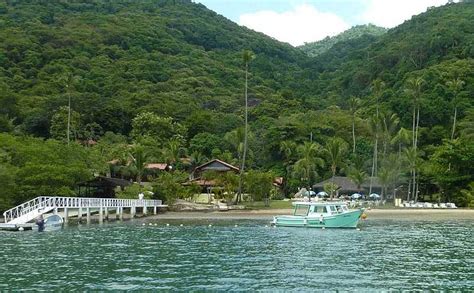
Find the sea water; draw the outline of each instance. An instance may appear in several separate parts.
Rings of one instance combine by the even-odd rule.
[[[411,290],[417,289],[440,290],[474,290],[474,232],[472,220],[432,221],[369,220],[363,223],[361,230],[285,228],[271,227],[268,220],[157,220],[145,219],[99,225],[71,225],[59,231],[45,233],[31,232],[0,232],[0,291],[25,289],[40,290],[140,290],[197,291],[315,291],[338,290],[348,291]]]

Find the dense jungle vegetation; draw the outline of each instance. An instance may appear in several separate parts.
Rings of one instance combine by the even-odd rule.
[[[337,42],[328,50],[312,58],[299,49],[238,25],[198,4],[183,0],[139,1],[117,1],[93,0],[78,2],[54,1],[2,1],[0,5],[0,194],[0,211],[38,195],[74,195],[74,184],[111,171],[125,178],[145,179],[144,166],[145,162],[167,162],[175,167],[173,173],[165,173],[154,179],[155,195],[167,199],[189,193],[181,184],[190,170],[209,159],[216,157],[240,167],[244,148],[245,78],[246,68],[242,56],[244,50],[250,50],[255,58],[248,60],[248,149],[245,166],[249,173],[244,181],[244,191],[253,192],[274,176],[284,176],[286,194],[335,175],[346,175],[359,183],[374,175],[384,187],[384,196],[391,194],[397,186],[405,199],[453,201],[460,206],[474,205],[474,4],[465,2],[430,9],[379,36],[366,35]],[[236,178],[219,178],[230,192],[235,192],[238,184]],[[259,190],[257,197],[265,196],[266,191]]]
[[[364,36],[369,37],[368,40],[373,39],[374,40],[377,38],[370,38],[370,36],[378,37],[386,33],[387,29],[373,25],[374,24],[369,24],[365,25],[357,25],[335,36],[331,37],[327,37],[322,40],[314,42],[306,43],[298,48],[305,52],[309,57],[315,57],[324,53],[331,49],[334,45],[341,42],[345,42],[354,39],[358,39]],[[360,39],[357,43],[361,43]]]

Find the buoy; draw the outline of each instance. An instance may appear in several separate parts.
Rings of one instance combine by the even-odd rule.
[[[24,228],[23,227],[19,227],[18,231],[19,230],[20,231],[24,231]]]
[[[149,222],[149,226],[152,226],[154,224],[150,223]]]
[[[212,227],[212,224],[209,224],[208,227]]]
[[[183,224],[180,224],[180,227],[183,227]]]
[[[167,222],[166,226],[170,226],[169,222],[168,224]]]
[[[154,226],[157,226],[159,224],[155,223],[154,222]]]
[[[265,225],[265,227],[268,227],[268,225]]]
[[[361,217],[363,220],[367,219],[367,214],[363,213],[361,216]]]
[[[325,228],[326,227],[322,227],[323,231]]]
[[[145,226],[147,224],[143,223],[142,226]]]
[[[237,223],[235,226],[236,227],[238,227]]]
[[[361,229],[359,228],[357,228],[357,231],[361,231]]]

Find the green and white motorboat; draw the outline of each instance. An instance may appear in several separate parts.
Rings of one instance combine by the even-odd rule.
[[[289,215],[275,216],[271,225],[287,227],[298,227],[321,228],[356,228],[361,217],[365,219],[364,209],[349,210],[346,203],[340,202],[293,202],[294,210],[293,215]]]

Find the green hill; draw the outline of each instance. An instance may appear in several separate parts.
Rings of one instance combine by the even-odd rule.
[[[338,175],[346,175],[355,168],[370,174],[375,145],[374,130],[380,154],[376,158],[382,175],[398,169],[396,176],[387,177],[387,189],[411,176],[410,161],[401,158],[411,143],[399,140],[397,133],[401,128],[412,130],[413,93],[408,90],[408,79],[423,78],[418,100],[420,107],[418,169],[422,194],[439,196],[463,205],[469,205],[468,185],[473,179],[474,152],[472,137],[474,82],[474,3],[458,3],[432,9],[379,36],[364,34],[335,42],[329,50],[314,57],[307,56],[303,51],[236,24],[198,4],[182,0],[162,0],[120,1],[90,0],[82,3],[59,1],[0,1],[0,132],[5,132],[0,139],[0,178],[6,178],[0,194],[13,193],[13,202],[45,193],[74,194],[73,185],[94,172],[107,173],[107,162],[116,159],[126,164],[130,157],[130,145],[142,145],[149,161],[172,162],[182,171],[207,158],[218,158],[237,165],[241,161],[245,71],[241,52],[247,48],[256,54],[249,67],[249,121],[250,127],[248,169],[272,172],[287,179],[285,190],[292,193],[297,188],[331,176],[334,169]],[[331,168],[331,159],[323,149],[334,138],[339,138],[348,146],[341,163],[335,169]],[[321,157],[323,163],[306,170],[301,160],[304,153],[303,143],[310,141],[319,144],[312,156]],[[70,135],[73,142],[99,141],[95,147],[57,147],[65,142],[67,120],[71,121]],[[361,100],[357,111],[351,112],[349,105],[352,96]],[[458,121],[454,136],[457,140],[451,140],[454,110]],[[352,121],[356,135],[356,152],[352,155]],[[376,130],[369,124],[376,112],[380,113]],[[399,169],[387,167],[395,156],[401,165]],[[136,177],[137,168],[132,168],[121,176]],[[458,79],[462,85],[456,92],[449,84]],[[69,120],[67,111],[70,99],[72,112]],[[377,91],[373,82],[386,85]],[[75,162],[68,174],[67,162]]]
[[[327,37],[322,40],[315,42],[307,43],[298,47],[309,56],[314,57],[322,54],[326,52],[332,48],[337,43],[360,38],[368,36],[380,36],[386,33],[387,29],[373,25],[372,23],[367,25],[358,25],[351,28],[333,37]]]

